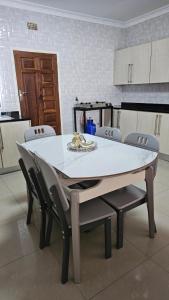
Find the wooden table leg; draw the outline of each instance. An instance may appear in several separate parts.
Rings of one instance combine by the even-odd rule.
[[[71,216],[72,234],[72,244],[73,260],[74,278],[75,283],[80,283],[80,235],[79,216],[79,201],[78,192],[76,191],[72,191],[71,194]]]
[[[145,181],[146,179],[147,196],[147,207],[148,211],[149,227],[149,234],[150,238],[154,238],[154,234],[156,231],[155,223],[154,218],[154,190],[153,186],[154,178],[154,170],[152,166],[150,166],[147,170],[146,168]]]

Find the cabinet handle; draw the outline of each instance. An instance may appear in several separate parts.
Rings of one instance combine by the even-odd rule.
[[[158,115],[156,115],[155,123],[154,134],[155,135],[157,135],[157,127]]]
[[[0,128],[0,151],[4,150],[4,147],[3,140],[1,126]]]
[[[128,83],[130,83],[130,76],[131,64],[128,64]]]
[[[130,67],[130,83],[132,83],[133,71],[133,64],[131,64]]]
[[[161,126],[162,116],[160,114],[159,116],[158,129],[158,134],[160,137]]]
[[[118,111],[117,122],[117,128],[121,129],[120,128],[120,119],[121,111]]]

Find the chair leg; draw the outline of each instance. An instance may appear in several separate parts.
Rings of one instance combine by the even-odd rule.
[[[69,259],[70,245],[70,241],[68,233],[67,235],[63,235],[63,248],[62,265],[61,282],[63,284],[67,282],[68,280],[68,275],[69,263]]]
[[[124,222],[124,215],[122,211],[118,212],[117,213],[117,227],[116,240],[117,238],[116,244],[116,248],[119,249],[123,247],[123,238]]]
[[[46,240],[45,245],[48,246],[50,245],[51,234],[53,225],[53,218],[49,213],[48,216],[48,222],[46,234]]]
[[[39,248],[42,249],[45,247],[45,242],[46,226],[46,213],[44,208],[41,208],[41,221],[40,236],[40,241]]]
[[[29,191],[27,188],[28,203],[28,208],[27,219],[26,223],[28,226],[31,222],[31,219],[33,207],[33,200],[34,200],[32,195],[30,191],[29,193]]]
[[[104,227],[105,231],[105,258],[107,259],[111,257],[112,255],[112,243],[111,228],[111,218],[107,218],[105,221]]]

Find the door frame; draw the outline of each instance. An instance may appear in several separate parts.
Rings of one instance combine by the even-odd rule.
[[[60,64],[59,61],[60,61],[59,54],[55,52],[57,51],[47,50],[42,50],[30,48],[14,47],[10,47],[11,56],[12,60],[12,68],[14,81],[15,91],[17,102],[17,106],[18,104],[20,114],[21,114],[20,103],[18,93],[18,88],[16,72],[15,63],[14,55],[13,51],[20,51],[31,52],[38,53],[51,54],[56,55],[57,59],[57,64],[58,86],[59,98],[60,114],[60,118],[61,132],[62,135],[63,131],[63,126],[62,109],[62,104],[60,98],[61,100],[61,91],[59,77],[60,79],[59,64]]]

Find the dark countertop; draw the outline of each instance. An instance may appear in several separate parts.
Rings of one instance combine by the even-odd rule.
[[[18,118],[14,118],[9,120],[7,119],[2,120],[4,119],[0,119],[0,123],[7,123],[12,122],[10,123],[15,122],[19,122],[26,121],[30,121],[30,119]]]
[[[149,103],[137,103],[127,102],[123,102],[122,101],[121,106],[117,107],[117,106],[113,108],[116,109],[132,110],[139,111],[153,112],[164,113],[169,113],[169,104],[165,104]]]

